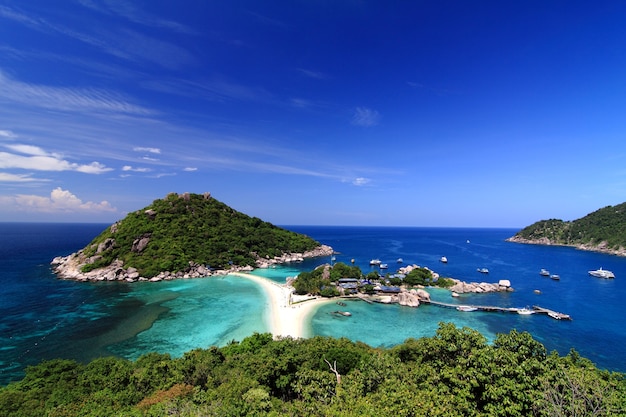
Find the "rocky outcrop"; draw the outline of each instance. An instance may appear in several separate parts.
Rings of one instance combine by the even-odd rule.
[[[482,293],[499,292],[514,291],[508,280],[502,280],[498,283],[488,283],[484,282],[478,283],[473,282],[471,283],[467,283],[456,279],[452,279],[455,283],[449,290],[458,294],[465,293]]]
[[[128,282],[145,281],[156,282],[164,280],[199,278],[217,275],[225,275],[231,272],[244,272],[253,270],[253,266],[240,266],[232,265],[226,270],[213,270],[202,264],[191,262],[185,270],[176,272],[164,271],[153,277],[147,278],[140,275],[136,268],[130,267],[125,267],[122,261],[118,259],[113,261],[110,265],[87,272],[81,272],[84,266],[96,262],[101,256],[85,257],[83,249],[68,256],[54,258],[51,263],[55,274],[62,279],[70,279],[80,281],[121,281]],[[263,260],[262,265],[274,265],[289,262],[296,257],[302,259],[329,255],[334,252],[330,246],[323,245],[311,251],[300,254],[288,254],[268,260]],[[147,235],[133,242],[133,249],[139,252],[145,248],[146,240],[150,240]],[[115,243],[114,239],[108,239],[99,245],[97,253],[100,253]]]
[[[430,302],[430,294],[423,289],[411,289],[409,290],[403,289],[400,293],[393,295],[377,295],[367,296],[363,294],[359,294],[358,297],[373,302],[385,304],[397,304],[410,307],[419,307],[422,302]]]
[[[534,239],[527,239],[517,235],[506,239],[506,241],[516,243],[550,246],[561,246],[572,247],[580,250],[596,252],[619,256],[623,256],[626,257],[626,249],[622,245],[618,248],[609,247],[608,242],[604,241],[594,244],[589,243],[581,244],[582,243],[574,244],[569,244],[553,241],[545,237]]]

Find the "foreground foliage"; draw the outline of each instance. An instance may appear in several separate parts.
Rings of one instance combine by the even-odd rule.
[[[133,362],[111,357],[97,359],[86,365],[67,360],[48,361],[28,368],[24,379],[0,389],[0,416],[245,416],[512,416],[626,416],[626,382],[623,374],[602,371],[573,351],[565,357],[550,353],[527,333],[500,334],[492,345],[479,333],[467,328],[460,329],[451,324],[442,324],[433,338],[411,339],[391,349],[377,349],[347,340],[318,337],[306,340],[289,338],[273,340],[270,334],[257,334],[224,347],[192,350],[179,359],[164,354],[150,353]]]
[[[95,261],[83,267],[83,272],[110,265],[116,259],[123,260],[125,267],[135,267],[141,276],[150,278],[163,271],[178,272],[189,268],[190,262],[221,269],[232,264],[242,266],[249,265],[254,266],[257,258],[280,256],[284,253],[301,253],[315,248],[321,244],[307,236],[283,229],[255,217],[251,217],[235,210],[208,195],[171,193],[166,198],[156,200],[149,206],[129,214],[124,219],[105,230],[84,249],[86,257],[94,257]],[[145,247],[138,245],[143,240]],[[99,247],[105,249],[98,252]]]
[[[597,246],[602,244],[611,249],[617,249],[626,247],[626,202],[615,206],[608,206],[589,214],[583,218],[572,221],[565,221],[556,219],[544,220],[535,223],[521,230],[515,236],[530,240],[549,239],[551,243],[569,245],[588,245]]]

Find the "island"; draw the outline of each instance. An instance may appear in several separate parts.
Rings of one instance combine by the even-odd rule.
[[[59,256],[52,260],[53,269],[59,278],[83,281],[156,281],[219,275],[289,262],[299,262],[306,258],[332,255],[332,247],[324,245],[305,235],[287,230],[237,211],[214,198],[210,194],[170,193],[163,199],[159,199],[143,209],[130,213],[126,217],[107,228],[84,248],[67,256]]]
[[[594,251],[621,256],[626,256],[626,202],[615,206],[609,206],[602,208],[574,221],[565,221],[557,219],[542,220],[524,228],[506,240],[510,242],[530,244],[570,246],[582,250]]]

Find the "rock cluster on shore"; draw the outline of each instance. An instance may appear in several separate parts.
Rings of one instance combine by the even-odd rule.
[[[423,289],[411,289],[409,290],[403,289],[400,293],[391,295],[376,295],[367,297],[368,300],[379,303],[388,304],[397,304],[410,307],[418,307],[422,301],[430,301],[430,294]]]
[[[153,277],[148,278],[140,276],[136,268],[124,266],[122,261],[116,260],[106,267],[100,268],[87,272],[82,272],[82,267],[93,262],[95,259],[87,258],[82,250],[67,256],[54,258],[51,263],[54,271],[59,278],[81,281],[123,281],[127,282],[144,281],[155,282],[165,280],[198,278],[217,275],[225,275],[232,272],[242,272],[254,270],[253,266],[243,266],[231,265],[229,269],[219,270],[214,270],[198,263],[190,262],[186,270],[177,272],[163,271]],[[311,258],[331,255],[334,251],[330,246],[322,245],[312,250],[302,253],[286,253],[281,256],[270,259],[259,259],[255,262],[257,267],[264,268],[274,265],[303,260],[307,258]]]
[[[459,294],[464,293],[483,293],[513,291],[508,280],[501,280],[497,283],[489,283],[483,282],[479,283],[471,282],[473,283],[468,283],[455,279],[451,279],[456,283],[448,289],[451,291]]]

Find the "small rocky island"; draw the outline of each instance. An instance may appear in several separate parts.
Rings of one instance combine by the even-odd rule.
[[[510,242],[530,244],[570,246],[578,249],[606,253],[621,256],[626,256],[626,202],[615,206],[608,206],[591,213],[582,218],[572,221],[565,221],[557,219],[542,220],[526,227],[513,236],[506,240]]]
[[[170,193],[163,199],[156,200],[149,206],[129,214],[122,220],[110,226],[84,248],[70,255],[57,257],[52,260],[53,269],[59,278],[86,281],[157,281],[181,278],[193,278],[246,270],[289,262],[297,262],[307,258],[331,255],[334,250],[329,246],[323,245],[309,237],[273,225],[258,218],[245,215],[214,199],[210,194]]]

